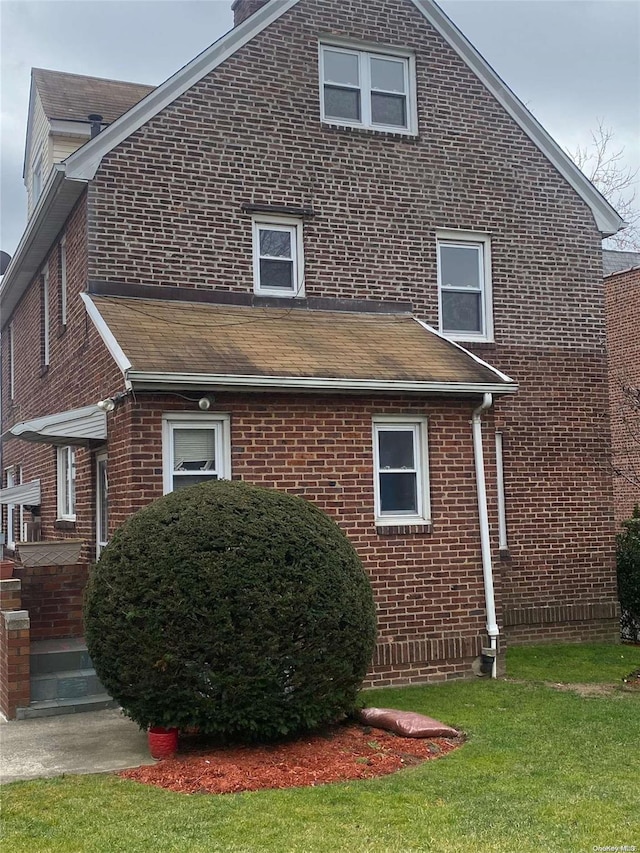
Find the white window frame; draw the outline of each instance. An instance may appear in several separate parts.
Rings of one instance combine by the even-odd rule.
[[[49,272],[48,267],[43,270],[42,287],[43,313],[43,350],[42,352],[43,366],[49,366],[50,362],[50,321],[49,292]]]
[[[75,493],[76,475],[76,448],[69,445],[57,447],[57,520],[76,521],[76,497]]]
[[[174,471],[173,434],[176,429],[215,429],[216,455],[217,470],[210,472],[212,476],[216,475],[218,479],[231,479],[230,415],[217,413],[213,414],[171,413],[162,415],[163,491],[164,495],[174,491]]]
[[[439,329],[441,333],[452,340],[471,342],[477,341],[492,342],[494,338],[492,297],[492,287],[491,240],[488,234],[465,231],[449,230],[437,230],[436,236],[438,295]],[[480,314],[483,328],[477,332],[460,330],[448,330],[444,328],[443,319],[443,291],[467,293],[476,291],[471,291],[467,288],[443,287],[441,276],[441,250],[443,246],[473,247],[478,249],[480,253],[480,262],[479,267],[481,275],[480,288],[481,305]]]
[[[67,326],[67,264],[66,241],[66,236],[60,241],[60,321],[63,326]]]
[[[427,418],[421,417],[390,415],[386,416],[380,415],[373,418],[374,497],[375,503],[375,522],[377,526],[399,526],[431,524],[431,510],[429,480],[428,437]],[[416,477],[417,511],[397,514],[381,511],[379,448],[378,437],[380,432],[389,431],[406,431],[414,433],[414,458]]]
[[[15,400],[15,334],[13,321],[11,321],[9,325],[9,378],[10,400]]]
[[[253,244],[253,265],[254,291],[257,295],[274,296],[284,298],[303,298],[305,293],[304,280],[303,223],[299,219],[274,216],[254,216],[252,222]],[[291,235],[291,243],[293,278],[293,285],[291,290],[285,290],[261,286],[260,265],[260,233],[262,229],[266,230],[285,231]]]
[[[319,80],[321,115],[321,122],[336,126],[359,128],[402,135],[417,135],[418,128],[415,57],[411,51],[379,45],[361,44],[322,39],[319,43]],[[326,115],[324,91],[325,84],[324,53],[325,49],[357,55],[358,59],[359,77],[360,86],[346,87],[360,90],[361,99],[361,120],[357,121],[344,118],[338,118]],[[372,119],[371,100],[372,89],[370,75],[370,57],[378,58],[402,60],[404,65],[404,73],[407,127],[374,123]]]

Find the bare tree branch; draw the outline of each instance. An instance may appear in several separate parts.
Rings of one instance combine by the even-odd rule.
[[[573,150],[567,149],[568,154],[582,171],[616,210],[627,224],[625,228],[606,241],[606,248],[631,251],[640,251],[640,206],[638,202],[638,169],[634,170],[624,164],[624,147],[615,148],[614,131],[610,128],[605,126],[602,120],[598,120],[596,129],[591,132],[592,141],[590,145],[580,146]]]

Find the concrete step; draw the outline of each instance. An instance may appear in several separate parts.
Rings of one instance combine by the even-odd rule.
[[[83,670],[92,668],[92,664],[85,642],[81,637],[61,640],[32,641],[30,657],[31,674],[35,676],[46,673],[63,672],[74,670]]]
[[[22,720],[99,710],[118,707],[118,703],[105,693],[80,698],[70,699],[49,700],[32,702],[28,708],[18,708],[16,718]]]
[[[71,699],[89,696],[95,694],[103,694],[104,690],[93,668],[85,668],[87,669],[71,670],[38,674],[31,677],[31,702],[64,699]]]

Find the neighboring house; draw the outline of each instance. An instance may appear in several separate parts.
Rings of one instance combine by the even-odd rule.
[[[12,522],[58,551],[45,567],[17,567],[31,640],[82,636],[81,593],[88,565],[130,513],[176,487],[218,477],[237,478],[303,495],[333,516],[353,541],[370,575],[378,603],[379,641],[368,680],[379,686],[465,676],[483,647],[504,650],[504,641],[616,639],[618,632],[607,406],[601,239],[622,227],[618,216],[432,0],[270,0],[235,0],[235,28],[58,165],[53,166],[1,288],[5,489],[0,494]],[[82,540],[81,557],[72,566],[59,549],[62,540]],[[82,109],[105,116],[106,110],[91,96]]]
[[[640,503],[640,253],[631,252],[605,251],[603,255],[605,305],[607,329],[607,346],[609,362],[609,385],[614,491],[615,521],[617,525],[630,517],[635,505]]]

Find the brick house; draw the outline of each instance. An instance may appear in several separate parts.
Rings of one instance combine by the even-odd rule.
[[[601,280],[601,239],[621,228],[622,221],[432,0],[235,0],[236,27],[165,83],[132,99],[126,113],[107,115],[92,77],[65,81],[44,73],[34,85],[53,90],[42,102],[65,103],[88,141],[43,175],[27,229],[1,285],[4,521],[10,543],[27,534],[44,542],[43,566],[22,564],[15,568],[22,626],[5,649],[82,637],[81,593],[88,568],[113,530],[135,510],[175,487],[211,477],[238,478],[304,495],[332,515],[352,539],[371,577],[379,610],[379,641],[368,680],[378,686],[465,676],[483,647],[544,640],[616,639],[618,620],[613,553],[613,501],[608,459],[607,384]],[[22,693],[7,713],[28,699],[28,663],[19,667]],[[73,564],[60,548],[81,548]],[[30,148],[24,175],[33,188]]]
[[[604,251],[604,287],[609,367],[609,388],[614,484],[614,504],[616,527],[631,516],[634,506],[640,503],[640,340],[638,334],[640,323],[640,253],[634,252]]]

